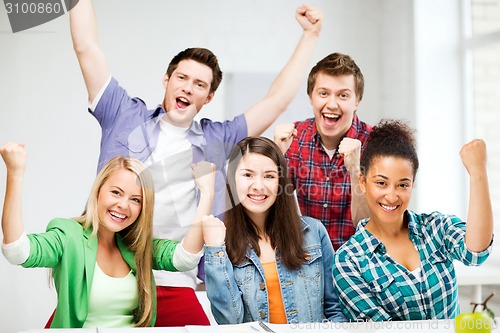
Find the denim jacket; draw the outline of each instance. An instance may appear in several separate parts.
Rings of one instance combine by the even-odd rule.
[[[277,254],[276,263],[281,289],[284,307],[288,323],[311,322],[320,322],[326,319],[333,321],[346,321],[333,288],[333,277],[332,268],[334,251],[326,230],[320,221],[309,217],[302,217],[305,249],[307,254],[307,262],[297,270],[290,270],[282,262]],[[255,321],[269,321],[268,296],[263,268],[253,248],[249,246],[243,263],[233,265],[228,258],[225,245],[220,246],[205,246],[205,257],[206,289],[214,317],[219,324],[234,324]]]

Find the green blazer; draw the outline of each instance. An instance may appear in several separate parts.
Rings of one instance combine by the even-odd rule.
[[[82,225],[74,220],[61,218],[56,218],[49,223],[45,233],[27,235],[30,241],[30,255],[26,262],[21,265],[25,267],[45,267],[52,268],[52,274],[58,297],[57,305],[51,328],[82,328],[88,314],[88,304],[96,260],[98,243],[97,236],[91,237],[92,229],[83,230]],[[166,240],[153,239],[153,269],[176,271],[173,265],[173,254],[178,242]],[[116,234],[117,243],[123,258],[130,267],[134,275],[136,274],[136,266],[133,252],[127,247],[120,235]],[[156,288],[152,277],[153,319],[150,326],[154,326],[156,318]]]

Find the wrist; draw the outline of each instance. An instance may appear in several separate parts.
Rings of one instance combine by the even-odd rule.
[[[206,192],[200,191],[200,200],[204,200],[213,199],[214,197],[214,192],[212,191],[208,191]]]
[[[7,173],[7,180],[10,181],[22,181],[22,180],[24,176],[24,172],[21,170],[8,170]]]
[[[313,29],[305,29],[303,32],[303,34],[309,37],[318,38],[319,36],[321,31],[317,29],[311,28]]]
[[[351,167],[346,167],[347,171],[349,172],[350,176],[358,176],[360,172],[360,170],[361,170],[359,166],[355,166]]]

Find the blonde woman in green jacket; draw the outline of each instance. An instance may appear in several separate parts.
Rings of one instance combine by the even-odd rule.
[[[84,214],[74,219],[55,218],[49,223],[44,233],[26,235],[23,226],[21,193],[26,161],[24,144],[8,143],[0,149],[0,153],[7,167],[7,183],[2,221],[3,236],[2,251],[9,262],[26,267],[50,267],[59,299],[50,328],[153,326],[156,318],[156,295],[152,269],[182,271],[194,268],[202,256],[203,236],[199,223],[203,215],[209,214],[213,198],[214,166],[205,161],[193,166],[193,175],[200,190],[201,195],[194,222],[181,243],[168,240],[152,239],[152,228],[154,192],[151,176],[140,161],[122,157],[115,157],[97,175]]]

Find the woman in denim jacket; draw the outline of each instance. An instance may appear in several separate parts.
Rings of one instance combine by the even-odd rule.
[[[203,229],[218,227],[222,231],[205,236],[205,255],[206,289],[214,317],[219,324],[232,324],[254,321],[277,323],[320,322],[325,320],[345,321],[333,288],[332,263],[334,251],[325,228],[320,221],[307,217],[300,217],[293,193],[293,188],[289,182],[286,161],[276,144],[265,137],[248,137],[239,142],[232,152],[228,169],[228,189],[232,207],[224,215],[225,224],[212,216],[203,219]]]

